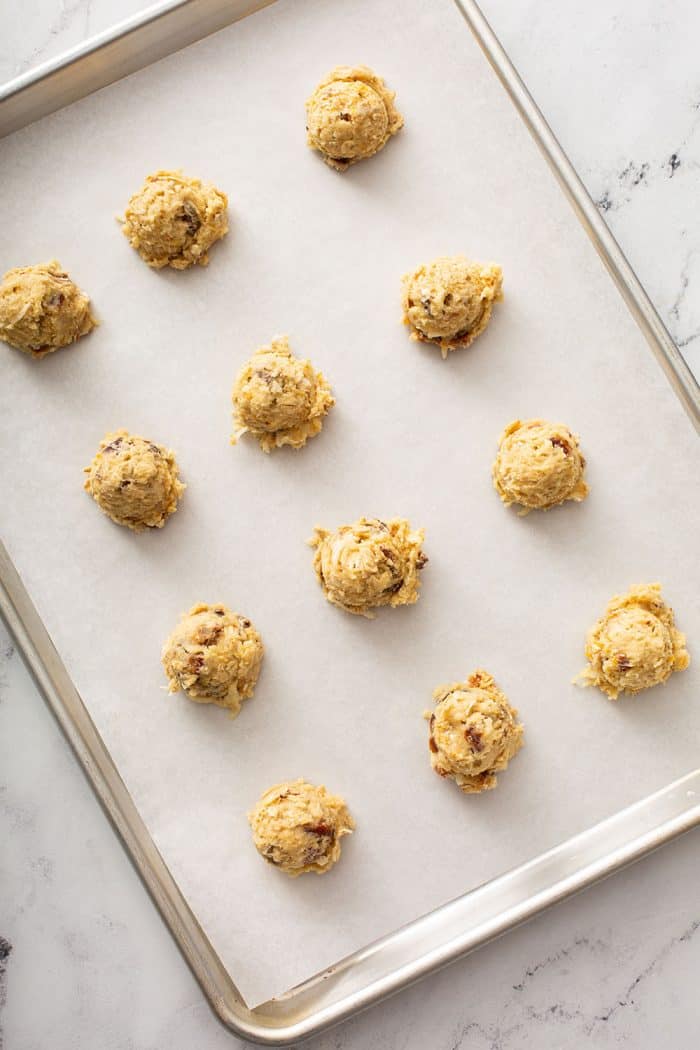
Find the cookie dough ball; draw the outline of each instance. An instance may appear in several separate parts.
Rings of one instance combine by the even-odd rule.
[[[173,452],[142,437],[130,434],[124,429],[107,434],[100,444],[98,451],[89,467],[84,468],[88,476],[83,487],[92,496],[103,511],[114,522],[138,532],[146,528],[161,528],[169,516],[176,511],[178,502],[185,488],[179,479],[179,469]]]
[[[210,605],[201,603],[194,606],[183,617],[165,643],[160,657],[168,680],[168,692],[175,693],[181,689],[191,701],[204,704],[211,703],[226,708],[235,716],[239,713],[242,701],[253,696],[259,674],[264,651],[262,641],[250,620],[232,612],[224,604]]]
[[[579,502],[587,497],[589,490],[584,478],[585,460],[579,449],[578,437],[562,424],[554,424],[542,419],[514,420],[504,431],[499,440],[499,450],[492,469],[494,487],[507,507],[514,502],[521,505],[523,515],[534,509],[546,510],[569,500]]]
[[[388,90],[383,80],[365,66],[339,66],[332,70],[320,83],[306,104],[307,122],[307,141],[310,147],[319,151],[328,165],[341,172],[352,164],[372,156],[385,146],[391,136],[395,135],[403,125],[403,118],[394,105],[395,93]]]
[[[465,681],[439,687],[434,693],[435,710],[424,713],[430,724],[429,747],[432,767],[440,776],[451,778],[464,793],[477,793],[494,788],[497,783],[496,774],[506,769],[510,761],[523,745],[523,726],[517,720],[517,712],[496,685],[492,676],[483,670],[477,670]]]
[[[582,684],[597,686],[611,699],[615,699],[622,693],[635,694],[666,681],[673,672],[686,669],[690,662],[685,635],[676,629],[673,610],[662,601],[660,584],[633,586],[627,595],[613,597],[608,604],[604,614],[591,629],[586,640],[585,653],[589,665],[578,678]]]
[[[158,269],[168,266],[183,271],[196,263],[204,267],[209,263],[208,252],[212,245],[228,233],[227,196],[212,185],[203,183],[198,178],[189,178],[178,172],[160,171],[147,177],[143,186],[130,200],[126,208],[122,229],[129,242],[150,267]]]
[[[418,600],[420,583],[418,572],[428,561],[421,548],[424,537],[424,529],[412,530],[408,520],[397,518],[384,522],[378,519],[361,518],[352,525],[341,526],[332,533],[318,526],[309,544],[315,548],[314,566],[318,579],[329,602],[351,613],[373,618],[372,610],[384,605],[397,606],[414,603]]]
[[[323,874],[330,870],[340,857],[342,836],[351,833],[355,825],[342,798],[332,795],[322,786],[317,787],[301,779],[276,785],[265,792],[248,816],[256,849],[269,862],[291,877],[308,872]]]
[[[55,260],[46,264],[13,269],[6,273],[0,286],[0,338],[11,346],[39,359],[58,349],[69,345],[90,332],[98,324],[90,310],[90,300],[74,283],[62,269],[60,263]]]
[[[483,266],[461,256],[439,257],[402,278],[404,321],[409,327],[412,339],[436,344],[441,348],[443,360],[450,351],[469,346],[486,328],[490,320],[494,303],[502,300],[502,272],[500,266],[493,264]]]
[[[232,438],[233,445],[245,432],[249,432],[258,440],[265,453],[284,445],[300,448],[322,429],[323,418],[335,402],[328,384],[322,373],[315,371],[310,361],[298,358],[290,351],[287,337],[280,337],[257,350],[238,375],[233,389],[234,421],[236,429]]]

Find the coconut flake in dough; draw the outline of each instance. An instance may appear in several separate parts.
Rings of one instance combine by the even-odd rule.
[[[502,300],[502,270],[496,264],[482,265],[468,261],[465,256],[439,257],[402,278],[402,302],[404,313],[404,323],[409,326],[411,339],[431,343],[440,347],[443,359],[447,357],[449,351],[467,347],[484,331],[490,320],[494,303]]]
[[[430,721],[429,746],[431,765],[440,776],[453,779],[464,793],[477,793],[494,788],[497,783],[496,773],[503,771],[523,744],[523,726],[517,720],[517,711],[498,688],[492,676],[483,670],[477,670],[465,681],[439,687],[434,691],[435,711],[426,711],[424,717]]]
[[[327,600],[348,612],[372,618],[374,608],[387,605],[394,607],[418,601],[420,582],[418,573],[428,560],[422,551],[424,529],[412,530],[408,520],[397,518],[386,521],[362,518],[353,524],[340,527],[332,532],[317,526],[309,544],[315,548],[314,568]]]
[[[146,528],[160,528],[175,511],[186,486],[179,481],[179,470],[173,451],[122,429],[108,434],[101,441],[98,451],[89,467],[84,468],[87,475],[84,487],[107,516],[114,522],[138,532]]]
[[[586,640],[585,653],[589,666],[578,676],[577,681],[584,686],[597,686],[613,701],[622,693],[634,694],[664,682],[675,672],[686,669],[690,662],[685,635],[676,628],[673,610],[661,600],[661,586],[657,583],[633,586],[626,595],[617,595],[610,600],[604,614],[591,629]]]
[[[233,388],[234,423],[236,427],[232,439],[232,445],[247,431],[258,440],[262,450],[269,453],[274,448],[289,445],[296,449],[303,447],[308,439],[321,431],[324,417],[335,402],[328,383],[322,373],[315,371],[310,361],[296,357],[289,349],[287,336],[271,340],[271,345],[259,348],[239,373]]]
[[[367,67],[337,66],[321,81],[306,104],[308,145],[321,153],[326,164],[340,172],[360,160],[371,157],[385,146],[389,139],[403,127],[403,118],[394,105],[395,93],[388,90],[383,80]]]
[[[514,420],[504,431],[499,440],[499,449],[492,469],[493,485],[506,506],[516,503],[522,505],[524,515],[533,509],[547,510],[568,500],[579,502],[587,497],[589,490],[584,478],[585,460],[579,448],[578,437],[562,424],[554,424],[541,419],[533,419],[525,421]]]
[[[327,873],[341,856],[341,838],[353,830],[355,825],[343,799],[328,792],[325,787],[312,785],[302,779],[276,785],[265,792],[248,816],[252,830],[255,847],[264,859],[293,878],[307,872]]]
[[[159,171],[148,176],[142,188],[132,196],[126,208],[122,229],[130,244],[151,268],[160,269],[169,266],[178,270],[184,270],[195,264],[205,266],[209,263],[208,251],[216,241],[224,237],[228,231],[227,196],[211,184],[202,183],[200,179],[187,177],[178,171]]]
[[[57,260],[48,263],[9,270],[0,285],[0,339],[35,358],[42,358],[58,349],[69,345],[90,332],[98,324],[90,311],[90,300],[73,282]]]
[[[249,619],[234,613],[223,604],[211,605],[200,603],[191,608],[183,617],[166,641],[160,657],[168,680],[168,692],[175,693],[181,689],[190,700],[199,703],[211,703],[228,709],[234,717],[239,713],[242,700],[252,697],[258,678],[264,651],[261,638]]]

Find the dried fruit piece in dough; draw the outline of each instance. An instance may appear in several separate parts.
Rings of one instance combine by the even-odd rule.
[[[90,311],[90,300],[75,284],[57,260],[48,263],[9,270],[0,285],[0,340],[36,358],[42,358],[58,349],[69,345],[90,332],[98,324]]]
[[[238,714],[243,700],[252,697],[258,678],[264,651],[261,638],[249,619],[232,612],[223,604],[210,605],[201,603],[194,606],[183,617],[166,641],[160,657],[168,680],[168,692],[173,693],[182,690],[190,700],[199,703],[211,703],[228,709],[234,716]]]
[[[306,103],[308,145],[321,153],[326,164],[339,171],[343,171],[352,164],[372,156],[384,147],[390,138],[400,130],[404,122],[394,103],[395,93],[388,90],[384,81],[365,66],[337,66],[322,80]]]
[[[425,718],[429,720],[429,746],[431,765],[440,776],[453,779],[464,793],[477,793],[494,788],[497,783],[496,774],[504,770],[523,744],[523,725],[517,721],[517,711],[498,688],[492,676],[483,670],[477,670],[464,681],[438,687],[434,692],[435,710],[425,712]]]
[[[125,211],[122,230],[131,245],[151,268],[160,269],[168,266],[178,270],[184,270],[196,264],[206,266],[209,261],[208,253],[213,244],[228,232],[227,195],[212,185],[204,183],[199,179],[187,177],[178,171],[159,171],[148,176],[142,188],[132,196]]]
[[[404,276],[402,280],[402,301],[405,324],[409,326],[411,339],[431,343],[440,347],[443,359],[447,357],[449,351],[467,347],[485,330],[491,318],[494,303],[502,301],[502,270],[497,264],[482,265],[468,260],[464,255],[440,257]]]
[[[394,607],[418,601],[420,582],[418,573],[428,560],[422,551],[424,529],[413,530],[406,519],[396,518],[387,521],[362,518],[352,524],[342,526],[332,532],[317,526],[310,543],[315,549],[314,568],[327,600],[348,612],[372,618],[374,609],[387,605]]]
[[[587,497],[589,490],[584,478],[585,460],[580,450],[578,437],[562,424],[554,424],[542,419],[533,419],[525,421],[515,420],[507,426],[500,438],[497,456],[492,468],[493,485],[506,506],[516,503],[521,505],[523,515],[534,509],[546,510],[569,500],[579,502]]]
[[[661,586],[656,583],[635,586],[625,595],[617,595],[610,600],[604,614],[589,631],[585,647],[585,654],[589,666],[578,676],[577,681],[584,686],[597,686],[613,701],[622,693],[636,694],[668,680],[672,673],[686,669],[690,662],[685,635],[676,628],[673,610],[661,599]]]
[[[323,874],[329,871],[341,856],[341,838],[353,831],[355,824],[342,797],[332,795],[322,786],[315,786],[301,779],[276,785],[264,793],[248,816],[252,830],[255,847],[264,859],[292,878],[307,872]]]
[[[335,403],[328,383],[322,373],[315,371],[310,361],[296,357],[289,348],[287,336],[272,339],[271,345],[259,348],[241,370],[235,382],[232,395],[235,429],[232,439],[233,444],[248,431],[258,440],[262,450],[269,453],[274,448],[289,445],[296,449],[303,447],[309,438],[319,433],[323,425],[323,418]]]
[[[138,532],[146,528],[161,528],[176,509],[185,487],[179,480],[179,470],[173,451],[122,429],[107,434],[101,442],[97,453],[89,466],[84,469],[87,474],[84,487],[107,516],[114,522]]]

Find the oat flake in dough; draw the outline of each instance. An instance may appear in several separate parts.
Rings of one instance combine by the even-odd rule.
[[[394,105],[395,93],[388,90],[384,81],[365,66],[337,66],[322,80],[306,103],[308,145],[321,153],[326,164],[339,171],[343,171],[352,164],[372,156],[384,147],[390,138],[403,127],[403,118]]]
[[[48,263],[10,270],[4,276],[0,289],[0,338],[11,346],[37,358],[42,358],[58,349],[69,345],[90,332],[98,324],[90,311],[90,300],[75,284],[57,260]]]
[[[340,527],[332,532],[317,526],[309,544],[315,548],[314,568],[327,600],[348,612],[372,618],[374,608],[387,605],[394,607],[418,601],[420,582],[418,574],[428,560],[422,551],[423,529],[413,530],[406,519],[395,518],[385,522],[378,519],[361,518],[353,524]]]
[[[439,687],[434,691],[435,710],[425,712],[425,718],[429,720],[429,746],[431,765],[440,776],[453,779],[464,793],[477,793],[494,788],[497,783],[496,774],[506,769],[509,762],[523,745],[523,727],[517,720],[517,711],[498,688],[492,676],[483,670],[477,670],[465,681]]]
[[[579,448],[578,437],[562,424],[554,424],[542,419],[533,419],[525,421],[514,420],[504,431],[499,440],[499,448],[492,470],[493,485],[506,506],[516,503],[522,506],[522,515],[533,509],[547,510],[568,500],[579,502],[587,497],[589,490],[584,478],[585,460]]]
[[[622,693],[634,694],[664,682],[675,672],[686,669],[690,662],[685,635],[676,628],[673,610],[662,601],[660,584],[646,584],[632,587],[626,595],[617,595],[610,600],[604,614],[591,629],[586,640],[585,653],[589,666],[576,678],[580,684],[599,687],[613,701]]]
[[[483,265],[467,260],[464,255],[440,257],[404,276],[402,280],[402,301],[405,324],[409,326],[411,339],[432,343],[440,347],[443,359],[447,357],[449,351],[467,347],[484,331],[491,319],[493,304],[503,299],[501,268],[496,264]]]
[[[108,434],[101,441],[98,451],[89,467],[84,468],[87,476],[83,486],[112,521],[138,532],[146,528],[160,528],[175,511],[185,486],[179,479],[179,470],[173,451],[122,429]]]
[[[201,603],[192,607],[182,618],[166,641],[160,657],[168,680],[168,692],[173,693],[182,690],[191,701],[204,704],[211,703],[228,709],[234,717],[239,713],[242,700],[252,697],[258,678],[264,651],[261,638],[249,619],[234,613],[223,604],[210,605]]]
[[[122,231],[144,261],[152,268],[159,269],[169,266],[180,271],[196,264],[205,266],[209,263],[208,251],[216,241],[224,237],[228,231],[227,196],[211,184],[202,183],[198,178],[190,178],[177,171],[159,171],[148,176],[142,188],[130,199],[124,215]]]
[[[323,874],[330,870],[341,855],[341,837],[352,832],[355,825],[343,799],[332,795],[322,786],[314,786],[301,779],[276,785],[265,792],[248,816],[252,830],[255,847],[264,859],[292,878],[307,872]]]
[[[303,447],[308,439],[321,431],[324,417],[335,402],[328,383],[322,373],[315,371],[310,361],[296,357],[289,348],[287,337],[279,337],[272,340],[270,345],[259,348],[239,373],[235,382],[232,395],[235,429],[232,439],[234,445],[247,431],[257,439],[263,451],[269,453],[272,449],[288,445],[296,449]]]

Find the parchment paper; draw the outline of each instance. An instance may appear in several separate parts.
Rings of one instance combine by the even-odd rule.
[[[664,687],[617,703],[569,684],[583,664],[583,636],[610,596],[636,582],[660,580],[695,651],[699,640],[697,444],[690,424],[530,138],[449,0],[280,3],[15,135],[2,143],[2,269],[57,257],[91,296],[103,325],[80,345],[38,362],[2,349],[2,528],[11,553],[164,858],[246,998],[253,1003],[281,991],[365,943],[556,843],[696,766],[700,725],[696,665]],[[316,523],[336,526],[362,515],[405,516],[427,530],[421,602],[367,623],[324,602],[304,543]],[[461,678],[478,665],[490,670],[522,714],[527,744],[492,793],[467,798],[430,771],[423,714],[436,684]],[[230,391],[235,373],[255,347],[282,332],[329,377],[338,400],[322,432],[303,450],[264,455],[251,439],[230,448]],[[224,601],[254,620],[268,648],[257,692],[238,718],[165,694],[159,648],[182,611],[198,601]],[[148,171],[175,166],[214,181],[230,194],[232,229],[205,271],[151,273],[126,243],[114,219]],[[459,251],[503,265],[506,297],[485,336],[444,363],[435,349],[410,343],[400,321],[399,276],[426,259]],[[264,788],[301,775],[346,796],[358,825],[332,875],[289,880],[257,857],[244,816]],[[338,176],[305,147],[303,102],[335,63],[369,63],[394,87],[407,127],[377,158]],[[104,432],[122,426],[175,448],[188,488],[180,510],[163,530],[137,536],[111,524],[82,490],[82,473]],[[585,503],[523,518],[503,508],[490,485],[498,434],[512,418],[537,415],[563,421],[581,434],[592,494]]]

